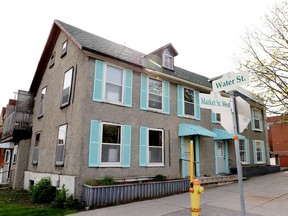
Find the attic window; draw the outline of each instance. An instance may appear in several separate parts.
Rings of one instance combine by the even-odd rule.
[[[49,68],[53,67],[55,63],[55,60],[56,52],[53,52],[50,58],[49,64]]]
[[[67,40],[63,42],[62,46],[61,57],[65,56],[67,53],[67,48],[68,40]]]
[[[168,69],[174,70],[174,58],[173,56],[168,49],[165,49],[163,52],[163,57],[162,59],[163,63],[163,67],[167,68]]]

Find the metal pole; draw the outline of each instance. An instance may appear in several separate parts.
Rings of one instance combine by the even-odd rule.
[[[194,177],[194,149],[193,142],[191,139],[190,144],[190,183],[193,183]]]
[[[229,93],[231,101],[231,107],[233,118],[234,137],[235,152],[236,156],[237,171],[238,179],[238,183],[240,194],[241,213],[242,216],[246,216],[245,206],[244,197],[243,187],[242,174],[242,168],[240,158],[239,142],[238,135],[238,130],[237,115],[238,117],[236,102],[235,98],[234,91],[230,91]]]

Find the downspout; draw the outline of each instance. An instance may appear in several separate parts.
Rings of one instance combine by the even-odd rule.
[[[266,116],[266,112],[265,107],[263,110],[263,114],[264,118],[262,119],[264,119],[263,123],[263,127],[265,135],[265,148],[266,158],[266,162],[269,166],[271,164],[270,161],[270,150],[268,138],[268,131],[266,119],[267,118]]]

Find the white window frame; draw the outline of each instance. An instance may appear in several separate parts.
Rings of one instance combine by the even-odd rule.
[[[72,90],[73,82],[74,73],[74,69],[72,66],[70,69],[65,72],[64,77],[62,92],[61,97],[61,104],[60,106],[61,108],[66,106],[70,104]],[[69,87],[68,99],[67,102],[63,103],[64,90],[65,86],[69,85],[67,84],[71,85]],[[71,77],[70,84],[68,83],[69,81],[70,80],[66,81],[66,75],[69,73],[71,73]]]
[[[42,88],[40,95],[40,99],[39,108],[38,118],[42,117],[44,114],[45,105],[47,90],[47,86],[43,87],[45,88]],[[44,90],[44,95],[43,93]]]
[[[163,129],[147,128],[147,156],[148,165],[147,166],[153,167],[160,166],[164,166],[164,131]],[[162,159],[161,157],[162,162],[158,163],[156,163],[150,162],[150,152],[149,154],[150,148],[149,137],[150,131],[160,131],[162,134],[162,147],[161,145],[162,151]],[[151,147],[154,148],[160,148],[158,147]]]
[[[256,153],[256,159],[255,163],[257,164],[261,164],[265,163],[263,156],[265,149],[262,144],[263,144],[263,141],[261,140],[254,140],[255,142],[255,149],[253,149],[254,153],[255,155]],[[259,143],[261,148],[261,151],[257,151],[257,143]],[[260,162],[258,159],[258,153],[260,153],[261,157],[262,160]]]
[[[245,140],[239,140],[239,148],[240,156],[240,160],[242,164],[248,164],[247,159],[247,155],[248,157],[247,152],[246,144]],[[242,160],[241,155],[242,152],[245,156],[245,160]],[[241,145],[243,148],[244,149],[241,149]]]
[[[261,118],[261,110],[257,109],[254,109],[254,115],[253,113],[254,117],[253,115],[254,125],[254,130],[257,131],[261,131],[261,123],[262,125]],[[259,128],[256,128],[256,121],[259,121]],[[259,114],[259,117],[256,118],[256,115]]]
[[[10,159],[11,150],[10,149],[6,149],[5,154],[4,161],[7,165],[9,163]]]
[[[165,67],[165,68],[173,70],[174,68],[174,57],[169,50],[170,49],[165,49],[163,50],[162,63],[163,67]]]
[[[103,88],[104,86],[104,92],[103,90],[104,97],[103,97],[105,102],[106,102],[119,105],[123,105],[124,103],[124,70],[123,68],[109,63],[110,64],[105,63],[104,65],[104,69],[105,73],[104,74],[105,78]],[[107,81],[107,68],[108,66],[116,68],[122,71],[122,75],[121,92],[121,101],[116,101],[106,98]],[[110,84],[119,86],[119,85],[114,83],[110,83]]]
[[[123,128],[121,124],[110,123],[106,122],[101,122],[101,129],[100,146],[100,167],[122,167],[122,157],[123,145],[123,141],[122,132]],[[103,137],[103,131],[104,125],[107,125],[120,126],[120,136],[121,136],[120,140],[120,144],[119,145],[120,147],[119,152],[120,150],[119,162],[102,162],[102,155]],[[113,143],[107,143],[107,145],[113,145]],[[105,146],[105,143],[104,144]]]
[[[183,111],[184,117],[193,118],[193,120],[196,116],[195,114],[196,112],[195,94],[195,90],[187,87],[183,86],[183,101],[182,99],[183,103]],[[194,105],[193,103],[194,107],[194,115],[190,115],[186,114],[185,109],[185,103],[189,103],[192,104],[191,102],[185,101],[185,89],[192,90],[193,92]]]
[[[163,113],[161,112],[163,112],[164,98],[163,94],[164,90],[164,87],[163,82],[164,81],[153,78],[150,78],[149,76],[148,81],[148,109],[151,110],[159,112]],[[150,84],[150,80],[155,80],[153,81],[161,82],[161,95],[153,93],[151,93],[152,94],[159,96],[161,96],[161,109],[155,108],[149,106],[150,96],[150,88],[149,89]]]

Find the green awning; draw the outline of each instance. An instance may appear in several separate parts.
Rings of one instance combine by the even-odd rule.
[[[216,134],[209,130],[198,125],[188,124],[179,124],[178,132],[178,136],[182,136],[197,135],[212,137],[216,137]]]
[[[216,134],[216,138],[215,136],[214,140],[221,140],[234,139],[234,135],[229,133],[225,130],[221,129],[215,129],[212,131]],[[240,140],[244,140],[246,139],[245,136],[238,134],[239,141]]]

